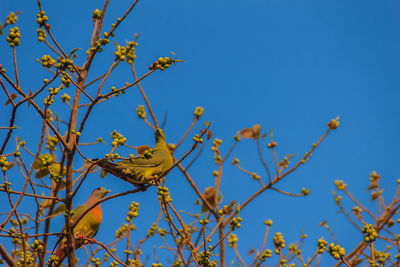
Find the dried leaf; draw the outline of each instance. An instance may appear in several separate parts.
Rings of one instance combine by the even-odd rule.
[[[6,105],[8,105],[12,103],[12,101],[16,99],[17,98],[17,94],[16,93],[12,93],[5,104]]]
[[[216,192],[214,188],[210,186],[205,189],[203,193],[203,196],[211,206],[212,207],[214,208],[216,203],[215,202],[215,196]],[[202,207],[202,212],[204,212],[208,211],[208,208],[203,202]]]
[[[101,170],[100,174],[101,178],[105,178],[105,177],[108,173],[106,170],[102,169]]]
[[[212,131],[209,130],[207,133],[207,138],[205,139],[210,140],[212,136]]]
[[[373,181],[372,180],[368,188],[367,187],[368,192],[370,190],[379,188],[379,184],[377,180]]]
[[[251,138],[256,140],[257,139],[260,137],[260,133],[261,127],[258,123],[251,128],[245,128],[240,131],[240,133],[241,137],[246,139],[247,138]]]
[[[378,192],[374,191],[372,192],[371,193],[371,201],[373,201],[377,199],[378,197]]]

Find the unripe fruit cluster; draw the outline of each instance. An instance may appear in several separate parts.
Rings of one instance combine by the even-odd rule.
[[[36,22],[41,26],[42,26],[48,21],[48,17],[45,15],[45,11],[39,11],[37,14],[37,18]]]
[[[133,217],[134,218],[138,217],[139,205],[139,203],[133,201],[130,205],[129,208],[129,212],[128,212],[126,220],[129,221],[131,221]]]
[[[204,109],[201,107],[196,107],[194,113],[194,117],[195,115],[196,119],[198,119],[203,115]]]
[[[164,199],[165,202],[171,202],[172,200],[170,196],[168,188],[164,186],[158,186],[158,190],[157,195],[158,193],[158,199]]]
[[[157,61],[153,62],[153,64],[149,66],[149,70],[158,69],[162,70],[162,71],[170,67],[171,63],[173,62],[171,58],[167,57],[162,58],[161,56]]]
[[[5,25],[8,25],[15,24],[15,22],[16,22],[18,18],[15,13],[11,12],[7,17],[6,20]]]
[[[344,256],[345,254],[345,249],[339,246],[340,245],[336,245],[333,243],[331,243],[328,248],[327,251],[331,256],[337,260]]]
[[[4,172],[8,170],[9,163],[6,158],[7,157],[2,156],[1,158],[0,156],[0,166],[2,171]]]
[[[279,254],[281,249],[285,247],[285,242],[281,233],[280,232],[276,232],[278,233],[275,233],[275,235],[273,239],[273,241],[275,248],[275,253],[278,254]]]
[[[44,29],[41,28],[37,29],[37,31],[38,41],[40,42],[44,41],[47,36],[47,35]]]
[[[238,239],[236,235],[232,233],[228,236],[228,241],[229,247],[236,247],[236,243],[238,242]]]
[[[138,106],[136,110],[136,111],[138,118],[143,119],[147,118],[146,117],[146,114],[145,109],[143,105],[138,105]]]
[[[375,229],[373,225],[369,224],[365,224],[367,225],[364,225],[361,231],[363,233],[364,237],[364,241],[370,243],[375,241],[378,236],[378,234]]]
[[[10,46],[11,47],[19,46],[20,42],[20,39],[21,35],[20,31],[18,27],[14,27],[9,30],[9,34],[7,38],[6,39]]]
[[[54,59],[52,59],[50,55],[43,55],[41,58],[41,65],[46,68],[50,68],[51,66],[55,66],[56,62]]]
[[[323,239],[319,239],[317,245],[318,250],[317,251],[318,254],[322,254],[325,250],[327,245],[327,241],[326,241]]]
[[[126,137],[123,137],[123,135],[119,133],[115,130],[114,130],[112,134],[112,140],[113,138],[112,146],[116,146],[119,145],[123,146],[125,143],[127,139]]]

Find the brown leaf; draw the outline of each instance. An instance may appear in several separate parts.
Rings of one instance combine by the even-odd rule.
[[[206,140],[210,140],[210,139],[212,136],[212,131],[209,130],[207,133],[207,137]]]
[[[16,93],[12,93],[5,104],[6,105],[8,105],[12,103],[12,101],[16,99],[17,98],[17,94]]]
[[[214,188],[210,186],[205,189],[203,193],[203,196],[211,206],[212,207],[214,208],[216,203],[215,202],[215,196],[216,192]],[[202,212],[204,212],[208,211],[208,208],[203,202],[202,207]]]
[[[366,189],[369,190],[375,189],[379,187],[379,184],[377,180],[373,181],[372,180],[368,188]]]
[[[372,192],[371,193],[371,201],[373,201],[377,199],[378,197],[378,192],[374,191]]]
[[[257,139],[259,138],[260,134],[261,127],[258,123],[251,128],[245,128],[240,131],[240,134],[242,138],[247,139],[251,138],[256,140]]]

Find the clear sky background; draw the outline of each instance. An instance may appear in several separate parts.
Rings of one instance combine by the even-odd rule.
[[[117,30],[114,40],[121,44],[134,39],[134,33],[140,33],[136,64],[139,75],[144,74],[151,63],[160,56],[171,56],[171,50],[186,61],[163,72],[156,72],[142,83],[159,120],[168,112],[165,130],[168,143],[176,143],[191,123],[195,106],[203,106],[205,111],[197,131],[203,126],[203,119],[212,122],[213,135],[223,140],[222,150],[225,154],[233,142],[233,137],[238,130],[260,123],[264,133],[273,128],[279,159],[288,153],[296,154],[298,160],[324,132],[330,119],[340,116],[340,127],[329,135],[308,163],[279,183],[277,188],[298,194],[303,187],[310,188],[311,194],[305,198],[292,198],[268,190],[244,210],[242,228],[235,231],[239,238],[239,250],[245,258],[251,247],[260,248],[265,228],[263,221],[270,218],[275,222],[271,232],[282,232],[288,244],[297,241],[303,229],[309,236],[303,249],[309,257],[315,250],[317,239],[322,236],[332,241],[327,230],[317,225],[327,219],[340,244],[349,252],[361,240],[362,235],[338,213],[332,197],[335,179],[344,179],[353,193],[367,206],[371,205],[366,189],[370,172],[375,170],[382,175],[381,183],[388,201],[392,199],[400,173],[399,151],[400,33],[399,1],[294,1],[258,0],[238,1],[144,0],[139,2],[129,17]],[[136,115],[136,106],[145,104],[135,88],[131,88],[126,94],[96,107],[88,122],[83,141],[93,141],[101,135],[109,146],[84,147],[84,152],[90,158],[101,157],[110,150],[111,132],[115,129],[127,137],[130,145],[153,144],[153,133]],[[67,52],[79,46],[77,63],[84,61],[84,51],[88,50],[92,27],[91,16],[93,9],[102,8],[103,2],[71,0],[67,2],[42,1],[56,38]],[[34,59],[51,53],[36,41],[36,1],[18,1],[2,0],[0,4],[0,17],[2,22],[10,11],[22,11],[17,24],[22,31],[21,45],[17,50],[23,89],[36,89],[48,75]],[[115,231],[123,221],[131,200],[140,202],[140,216],[135,222],[139,230],[133,239],[141,239],[159,212],[155,187],[145,192],[109,201],[103,205],[104,221],[96,238],[107,243],[113,239]],[[258,184],[228,164],[224,170],[221,189],[224,194],[224,205],[235,199],[242,202],[258,188]],[[179,171],[175,170],[168,175],[167,182],[175,207],[180,210],[191,207],[196,198],[191,188]],[[257,156],[256,142],[244,139],[233,153],[245,168],[258,173],[265,180],[265,173]],[[215,167],[209,145],[190,172],[201,189],[214,184],[212,173]],[[40,134],[36,126],[40,118],[25,106],[17,115],[16,125],[23,128],[14,132],[29,143]],[[91,190],[99,186],[105,186],[115,192],[125,191],[130,185],[110,175],[104,180],[92,174],[80,192],[77,201],[82,204]],[[110,43],[101,55],[94,61],[92,78],[105,71],[113,60],[114,46]],[[104,88],[119,87],[132,79],[129,67],[124,62],[111,76]],[[126,10],[131,1],[111,1],[104,25],[105,31]],[[12,69],[11,50],[2,35],[0,46],[0,61],[10,74]],[[1,127],[7,124],[10,107],[3,106],[0,115]],[[52,225],[54,231],[60,230],[63,219]],[[266,158],[272,164],[270,153],[264,145]],[[228,259],[234,259],[232,251],[228,248]],[[1,94],[0,103],[5,103],[5,96]],[[349,211],[354,204],[345,202]],[[54,107],[63,107],[59,99]],[[268,248],[272,248],[272,234],[268,244]],[[152,249],[151,242],[142,249]],[[73,95],[72,89],[64,89],[68,94]],[[0,131],[0,139],[4,139],[5,133]],[[122,149],[120,154],[131,152]],[[184,146],[189,149],[190,141]],[[200,211],[197,207],[190,212]],[[5,201],[3,193],[0,200]]]

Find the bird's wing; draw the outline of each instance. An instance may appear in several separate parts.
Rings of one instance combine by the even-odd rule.
[[[72,220],[74,220],[87,208],[83,205],[81,205],[74,209],[73,214],[71,217]],[[61,235],[59,235],[55,245],[53,249],[52,254],[53,254],[55,250],[61,241],[65,238],[64,233],[65,235],[65,225],[64,225],[61,231]]]

